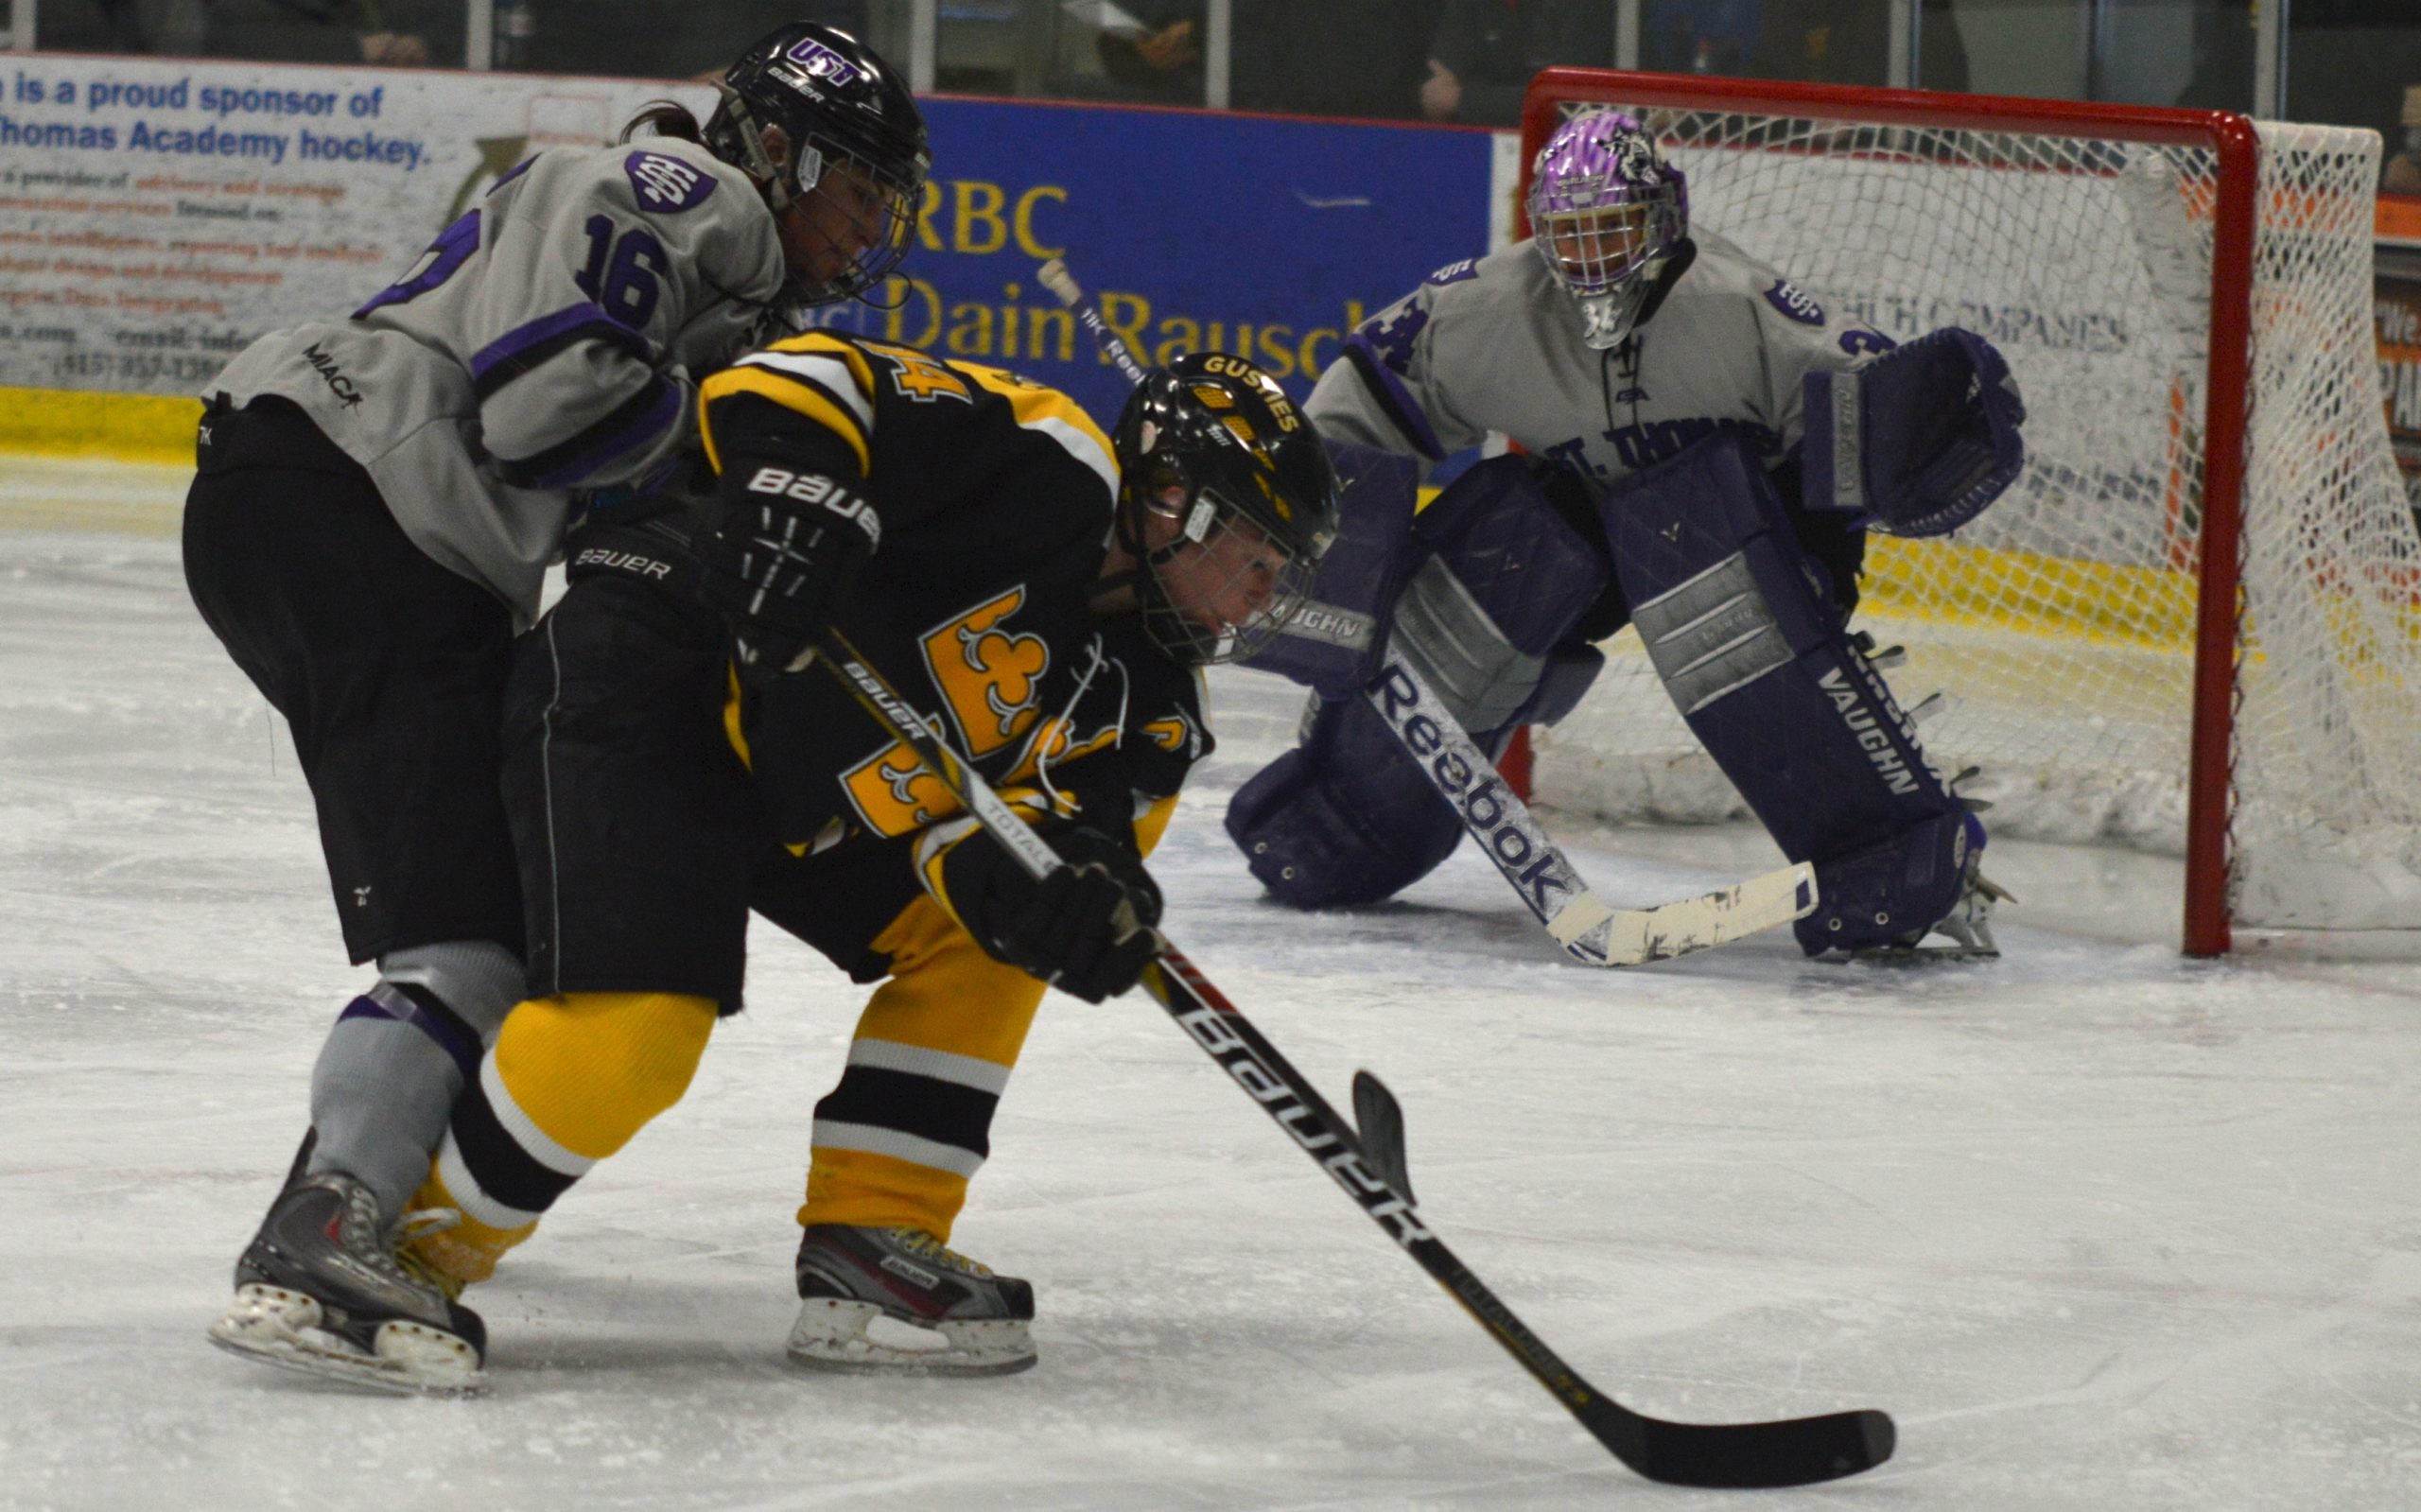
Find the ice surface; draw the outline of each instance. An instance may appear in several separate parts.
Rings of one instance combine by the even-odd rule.
[[[1001,1382],[887,1382],[800,1373],[781,1354],[810,1106],[838,1073],[861,993],[786,937],[760,935],[752,1012],[723,1026],[688,1099],[583,1184],[477,1301],[494,1332],[492,1399],[449,1404],[340,1394],[221,1356],[200,1333],[300,1132],[309,1061],[325,1022],[362,979],[342,963],[304,789],[281,732],[190,610],[176,565],[172,474],[0,463],[0,1508],[1524,1508],[1719,1504],[1629,1477],[1371,1226],[1146,999],[1046,1006],[956,1242],[1037,1285],[1040,1368]],[[1807,965],[1781,933],[1646,971],[1598,973],[1562,965],[1489,868],[1465,855],[1391,908],[1305,919],[1263,904],[1217,827],[1225,794],[1292,729],[1294,698],[1245,673],[1213,682],[1225,742],[1158,858],[1175,939],[1333,1100],[1368,1065],[1401,1095],[1427,1220],[1559,1352],[1639,1409],[1714,1421],[1877,1405],[1901,1420],[1900,1457],[1857,1482],[1735,1499],[1761,1508],[2370,1509],[2421,1505],[2421,966],[2269,958],[2200,965],[2175,956],[2174,869],[2100,851],[1996,850],[1997,871],[2028,904],[2002,914],[2002,963],[1912,972]],[[1761,840],[1720,831],[1573,831],[1566,843],[1596,887],[1621,901],[1678,896],[1764,863]]]

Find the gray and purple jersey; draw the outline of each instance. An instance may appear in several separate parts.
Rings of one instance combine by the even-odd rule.
[[[785,275],[776,222],[747,177],[689,142],[652,136],[614,147],[551,148],[522,164],[441,235],[404,276],[347,317],[267,334],[239,355],[203,391],[241,403],[270,393],[299,404],[334,443],[366,468],[406,533],[433,560],[492,590],[525,622],[535,615],[543,572],[559,550],[574,490],[634,480],[683,447],[696,430],[695,374],[714,371],[737,355]]]
[[[1810,370],[1845,368],[1893,343],[1863,324],[1837,317],[1778,272],[1716,235],[1698,235],[1697,259],[1629,342],[1602,352],[1584,345],[1580,317],[1528,240],[1439,270],[1408,296],[1367,320],[1347,339],[1345,356],[1323,372],[1306,407],[1321,432],[1337,439],[1437,461],[1502,432],[1532,454],[1559,461],[1601,488],[1722,427],[1739,430],[1768,467],[1781,462],[1802,438],[1802,379]]]

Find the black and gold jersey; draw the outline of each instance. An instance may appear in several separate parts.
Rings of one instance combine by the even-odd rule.
[[[1048,791],[1090,818],[1131,817],[1135,796],[1170,797],[1209,745],[1199,674],[1173,663],[1142,635],[1139,619],[1095,620],[1088,604],[1106,552],[1118,478],[1112,446],[1098,426],[1068,395],[1001,371],[838,333],[809,333],[753,354],[702,384],[703,436],[718,474],[755,477],[762,469],[823,474],[856,482],[880,519],[880,546],[835,615],[840,628],[1005,796]],[[786,676],[738,692],[726,721],[732,741],[753,771],[780,841],[796,850],[815,849],[854,834],[905,837],[958,811],[903,744],[889,738],[827,676]]]

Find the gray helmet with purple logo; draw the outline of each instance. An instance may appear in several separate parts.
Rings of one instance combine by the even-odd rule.
[[[1643,316],[1649,298],[1666,273],[1686,266],[1687,198],[1684,174],[1663,160],[1650,132],[1633,116],[1599,108],[1576,115],[1555,130],[1534,162],[1526,210],[1534,241],[1553,278],[1579,303],[1587,345],[1602,350],[1621,344]]]

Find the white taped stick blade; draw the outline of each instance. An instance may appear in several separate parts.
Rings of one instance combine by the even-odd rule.
[[[1591,965],[1629,966],[1668,959],[1732,942],[1803,917],[1815,908],[1819,891],[1811,864],[1798,863],[1707,894],[1646,910],[1616,910],[1586,892],[1566,903],[1548,923],[1548,930],[1573,959]]]

